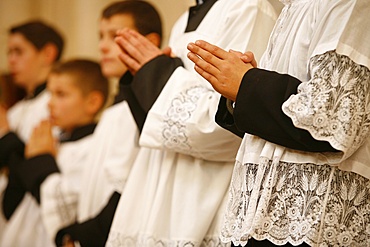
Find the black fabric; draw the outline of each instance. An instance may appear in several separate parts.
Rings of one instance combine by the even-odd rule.
[[[185,30],[185,32],[191,32],[196,30],[208,12],[217,0],[206,0],[208,1],[203,0],[203,4],[199,4],[199,1],[197,1],[197,5],[190,8],[189,10],[189,14],[187,26]]]
[[[46,89],[46,82],[44,82],[42,83],[35,88],[32,94],[27,96],[25,99],[27,100],[34,99],[36,97],[42,92]]]
[[[3,136],[0,140],[0,168],[6,166],[9,162],[9,157],[14,153],[19,156],[23,156],[24,152],[25,145],[24,144],[14,132],[9,132]]]
[[[55,173],[59,173],[59,169],[53,156],[49,154],[44,154],[42,155],[36,156],[32,158],[28,159],[13,167],[12,172],[14,171],[15,175],[19,178],[23,187],[34,196],[38,203],[40,203],[40,187],[42,183],[50,174]]]
[[[13,170],[13,168],[24,160],[23,157],[21,157],[15,153],[12,153],[11,157],[10,155],[8,166],[9,164],[8,182],[3,195],[2,206],[2,210],[4,215],[7,220],[9,220],[16,209],[22,200],[26,192],[21,183],[21,182],[15,174]]]
[[[62,139],[61,138],[60,142],[71,142],[79,140],[93,133],[97,125],[96,123],[92,123],[79,127],[75,128],[71,133],[70,135],[66,136]]]
[[[319,141],[313,138],[307,130],[296,128],[290,118],[284,114],[281,108],[283,103],[288,99],[290,95],[297,93],[297,88],[301,81],[287,74],[281,74],[274,72],[255,68],[248,71],[244,76],[239,89],[233,114],[234,116],[235,126],[239,131],[258,136],[268,141],[293,149],[312,152],[337,152],[327,141]]]
[[[126,100],[130,108],[131,112],[138,127],[139,131],[141,131],[143,127],[146,117],[147,114],[140,105],[138,100],[135,96],[134,92],[132,90],[131,86],[133,79],[133,77],[130,72],[128,72],[121,77],[119,85],[120,85],[119,95],[116,96],[118,102],[119,99]]]
[[[120,79],[119,84],[119,89],[114,99],[113,105],[114,105],[123,101],[126,100],[125,89],[128,86],[126,85],[130,85],[133,79],[133,77],[131,73],[130,72],[126,72]]]
[[[237,128],[235,124],[233,115],[228,111],[226,104],[227,99],[225,97],[221,96],[218,107],[218,109],[215,116],[215,121],[223,128],[230,131],[231,132],[240,137],[243,138],[243,137],[245,133],[241,131]]]
[[[120,198],[120,194],[118,192],[114,192],[111,197],[107,204],[96,217],[86,221],[82,223],[76,223],[60,230],[58,232],[55,239],[56,246],[62,246],[63,242],[63,237],[68,234],[72,241],[78,241],[82,247],[96,247],[105,246],[116,209]]]
[[[165,55],[162,55],[155,58],[144,65],[137,73],[134,77],[131,84],[127,84],[124,90],[127,100],[139,129],[141,131],[147,115],[150,109],[156,100],[165,85],[172,74],[178,66],[183,66],[181,59],[177,58],[172,58]]]

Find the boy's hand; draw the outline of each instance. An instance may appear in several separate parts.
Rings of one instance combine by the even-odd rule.
[[[254,67],[252,61],[256,65],[254,58],[249,58],[248,56],[242,55],[242,53],[233,51],[229,52],[222,49],[205,41],[197,41],[194,43],[189,43],[187,48],[190,52],[188,54],[188,58],[195,64],[194,69],[199,74],[209,82],[210,82],[214,89],[225,97],[233,101],[235,101],[243,77],[245,73]],[[251,62],[245,63],[244,59],[247,61],[251,60]]]
[[[117,38],[115,39],[116,43],[120,46],[123,52],[119,56],[121,60],[128,68],[131,73],[135,75],[140,68],[148,62],[154,58],[160,55],[164,54],[159,48],[145,37],[136,31],[126,28],[121,30],[117,31]]]
[[[55,157],[57,151],[56,150],[56,141],[52,134],[52,126],[49,120],[44,120],[36,127],[35,127],[27,144],[25,150],[25,157],[29,159],[35,156],[41,155],[44,154],[50,154]]]

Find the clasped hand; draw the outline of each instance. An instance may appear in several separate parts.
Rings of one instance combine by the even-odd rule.
[[[190,52],[188,54],[188,58],[195,63],[194,70],[211,83],[214,89],[225,97],[233,101],[235,101],[244,74],[252,68],[257,67],[256,61],[252,52],[241,53],[241,52],[231,50],[227,51],[224,50],[203,40],[199,40],[194,43],[189,43],[187,47]]]
[[[25,152],[25,157],[28,158],[32,158],[32,157],[44,154],[50,154],[55,157],[56,153],[56,141],[52,134],[52,126],[50,122],[51,121],[45,120],[41,121],[39,125],[35,127],[27,144],[26,143]]]

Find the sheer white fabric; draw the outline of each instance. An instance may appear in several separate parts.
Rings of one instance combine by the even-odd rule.
[[[299,86],[297,95],[292,95],[282,106],[283,111],[291,118],[296,126],[307,130],[317,139],[327,141],[341,152],[335,153],[313,153],[291,150],[265,141],[258,137],[246,134],[239,150],[229,193],[230,199],[222,232],[222,241],[232,241],[237,244],[245,245],[250,237],[261,240],[267,239],[276,244],[283,244],[289,242],[295,245],[305,242],[313,246],[370,246],[370,233],[369,222],[370,218],[369,115],[369,64],[370,51],[363,42],[370,39],[370,33],[366,27],[370,24],[370,20],[366,17],[370,7],[366,0],[340,1],[301,0],[283,1],[286,5],[276,24],[267,49],[260,63],[262,68],[289,74],[304,82]]]
[[[187,43],[203,39],[227,49],[245,50],[250,49],[258,50],[257,59],[266,47],[269,34],[277,17],[268,1],[258,0],[219,0],[213,6],[203,20],[195,32],[184,33],[188,18],[188,13],[184,14],[175,25],[170,40],[170,45],[176,55],[182,59],[184,66],[177,68],[171,76],[148,114],[140,139],[141,148],[121,197],[106,246],[138,246],[142,247],[157,246],[199,246],[230,245],[220,243],[219,235],[226,197],[236,153],[240,143],[240,138],[221,128],[215,123],[214,119],[220,95],[213,90],[211,86],[194,71],[192,62],[187,59]]]

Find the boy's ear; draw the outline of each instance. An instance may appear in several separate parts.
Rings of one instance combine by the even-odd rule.
[[[89,93],[87,100],[87,109],[89,113],[90,114],[95,115],[103,108],[104,104],[104,97],[101,92],[97,91],[93,91]]]
[[[42,51],[44,55],[44,60],[48,65],[53,64],[56,60],[58,54],[58,50],[56,46],[57,45],[55,45],[51,43],[47,43],[42,49]]]
[[[151,33],[150,33],[144,36],[155,45],[158,47],[160,47],[161,43],[161,36],[160,38],[159,34],[153,32]]]

